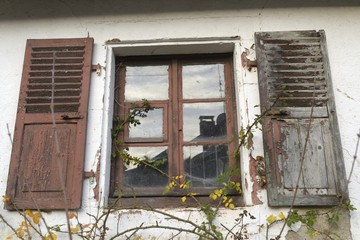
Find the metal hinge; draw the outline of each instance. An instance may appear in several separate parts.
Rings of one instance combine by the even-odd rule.
[[[92,178],[96,177],[96,175],[94,171],[92,170],[90,171],[84,171],[83,179],[84,178]]]
[[[97,75],[100,76],[102,67],[100,64],[96,64],[98,65],[93,65],[91,66],[91,70],[92,72],[96,72]]]

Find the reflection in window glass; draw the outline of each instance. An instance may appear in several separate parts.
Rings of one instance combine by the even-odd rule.
[[[129,138],[162,138],[163,136],[163,109],[159,108],[157,109],[153,109],[148,112],[146,117],[140,118],[140,125],[135,126],[131,125],[129,128]]]
[[[226,171],[228,166],[228,162],[227,145],[204,145],[202,146],[187,146],[183,148],[184,156],[184,163],[186,180],[191,180],[192,187],[208,187],[219,186],[219,183],[216,182],[218,176]]]
[[[165,186],[168,181],[168,176],[164,175],[157,170],[143,164],[137,164],[139,165],[131,164],[128,165],[124,164],[123,186],[131,188],[136,187],[154,187]],[[127,151],[131,156],[149,160],[153,161],[160,170],[167,174],[168,172],[168,152],[167,147],[132,147]]]
[[[184,141],[199,141],[220,140],[226,138],[226,124],[225,107],[225,103],[221,102],[215,102],[211,103],[195,103],[183,104],[183,123]]]
[[[183,77],[182,75],[183,83],[183,98],[186,99],[213,98],[222,98],[225,96],[224,89],[225,91],[224,80],[224,68],[223,64],[211,64],[207,65],[187,65],[183,66]]]
[[[151,100],[163,100],[168,99],[168,90],[169,86],[168,79],[168,66],[160,66],[126,66],[125,100],[130,101],[135,101],[144,99]]]

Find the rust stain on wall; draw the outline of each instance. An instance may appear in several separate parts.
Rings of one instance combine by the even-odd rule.
[[[97,160],[95,175],[96,185],[93,189],[94,194],[94,198],[98,201],[99,201],[99,185],[100,169],[100,163],[101,153],[101,149],[98,149],[96,155],[96,162]]]
[[[259,198],[257,194],[260,189],[261,189],[258,183],[257,182],[257,162],[255,158],[250,154],[249,156],[250,158],[250,177],[252,182],[253,182],[252,186],[252,190],[251,194],[252,202],[254,205],[259,205],[264,203],[259,199]]]

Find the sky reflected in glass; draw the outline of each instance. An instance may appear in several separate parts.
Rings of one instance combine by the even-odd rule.
[[[146,114],[147,116],[143,118],[139,118],[140,122],[140,125],[135,126],[131,125],[129,128],[129,138],[162,138],[163,136],[163,109],[161,108],[156,108],[158,109],[153,109],[151,110]]]
[[[182,72],[183,86],[183,99],[192,99],[215,98],[220,98],[224,97],[225,84],[224,83],[224,64],[209,64],[207,65],[187,65],[183,66]]]
[[[143,99],[152,100],[164,100],[168,99],[168,91],[169,87],[168,76],[168,65],[162,65],[160,66],[127,66],[126,69],[125,99],[127,101],[138,101]]]

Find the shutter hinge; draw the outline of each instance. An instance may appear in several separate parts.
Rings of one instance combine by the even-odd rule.
[[[91,178],[96,177],[96,175],[94,171],[92,170],[90,171],[84,171],[83,179],[84,178]]]
[[[242,66],[250,71],[253,67],[257,67],[257,61],[255,60],[250,60],[247,56],[250,54],[246,51],[245,51],[241,54],[241,58]]]
[[[96,72],[96,73],[99,77],[101,73],[101,69],[104,68],[99,64],[95,65],[93,65],[91,66],[91,70],[92,72]]]

